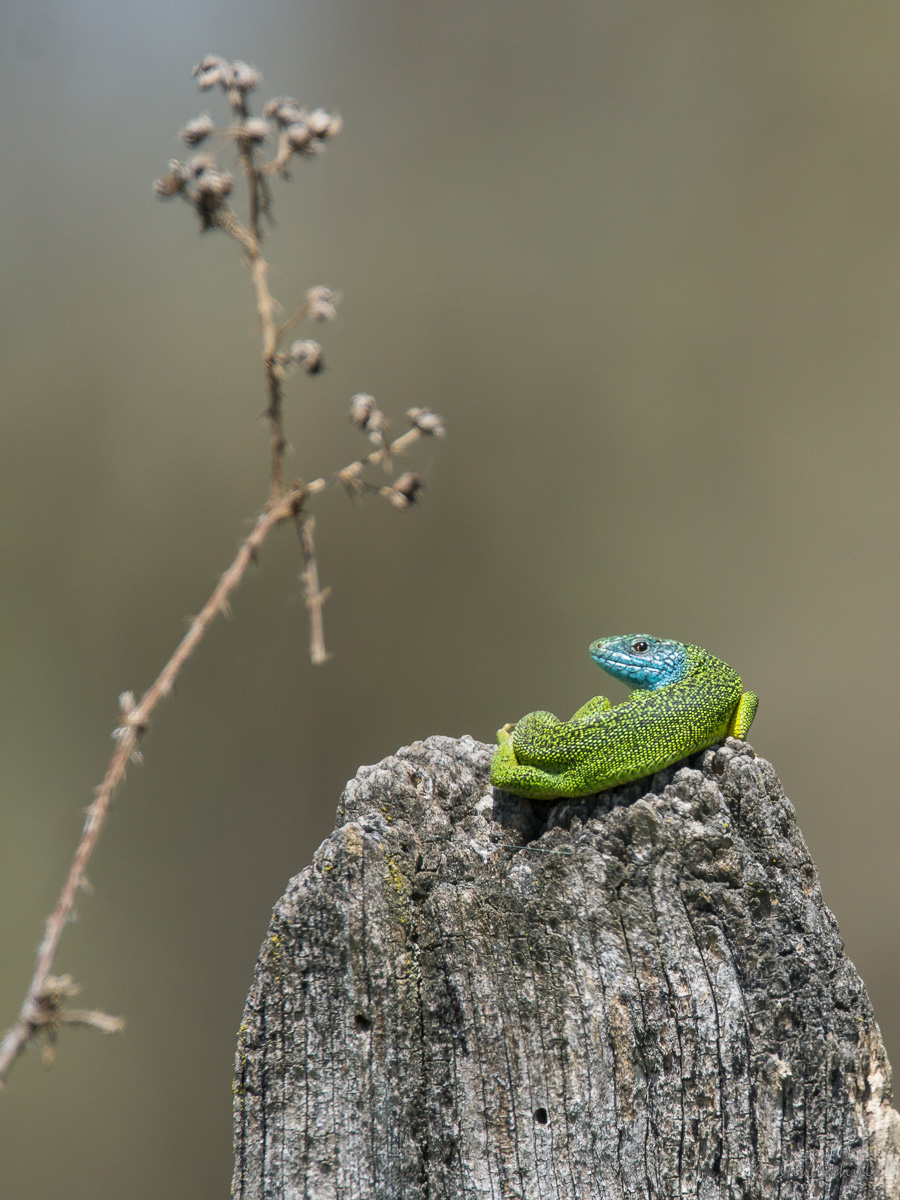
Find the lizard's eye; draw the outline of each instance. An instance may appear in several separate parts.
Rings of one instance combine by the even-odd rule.
[[[638,653],[645,653],[649,648],[649,643],[643,640],[638,640],[632,644],[632,650]]]

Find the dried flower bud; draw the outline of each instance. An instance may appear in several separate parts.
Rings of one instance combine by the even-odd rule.
[[[425,434],[437,437],[445,437],[446,430],[442,419],[439,415],[424,407],[416,407],[407,411],[406,415],[412,426]]]
[[[285,136],[288,145],[296,152],[307,154],[315,153],[315,139],[311,131],[303,121],[290,124],[286,129]]]
[[[323,140],[336,135],[342,127],[342,119],[338,116],[333,116],[323,109],[318,107],[304,119],[306,124],[314,136]]]
[[[197,145],[214,131],[214,125],[210,115],[205,113],[187,122],[180,132],[180,136],[183,142],[189,146]]]
[[[280,126],[285,127],[295,123],[302,123],[304,119],[304,114],[294,99],[290,97],[276,97],[267,102],[263,111],[265,117],[274,118]]]
[[[373,396],[363,393],[358,393],[352,397],[349,415],[351,421],[361,429],[365,430],[373,413],[377,411],[376,404]]]
[[[270,129],[268,122],[264,119],[259,117],[246,119],[240,129],[240,136],[250,142],[257,144],[264,142],[269,135]]]
[[[322,346],[314,340],[296,340],[289,349],[289,357],[296,365],[302,365],[308,374],[318,374],[324,367]]]
[[[168,175],[161,177],[154,181],[153,187],[156,195],[161,198],[170,198],[180,192],[184,185],[184,181],[179,179],[174,173],[169,173]]]
[[[235,60],[230,66],[226,82],[229,87],[234,88],[244,94],[254,89],[261,81],[262,76],[256,68],[240,60]]]
[[[193,74],[200,90],[208,90],[221,82],[223,77],[222,72],[223,66],[227,66],[219,56],[207,54],[201,62],[194,67]]]
[[[198,177],[195,186],[198,197],[214,199],[221,201],[232,191],[234,183],[232,175],[226,171],[220,171],[214,168],[209,168],[202,171]]]
[[[340,296],[325,285],[317,285],[307,291],[305,296],[308,315],[313,319],[320,320],[333,320],[336,316],[336,305]]]
[[[204,57],[193,69],[193,75],[196,76],[204,72],[218,68],[225,63],[221,56],[210,54]]]
[[[364,488],[360,477],[363,469],[363,463],[356,462],[343,469],[338,472],[338,478],[351,498],[356,499],[360,497],[363,493]]]
[[[230,194],[234,186],[234,180],[232,175],[227,171],[218,172],[217,189],[219,194],[224,197]]]
[[[418,475],[412,472],[406,472],[395,481],[390,490],[390,499],[392,504],[399,509],[406,509],[416,502],[419,492],[424,486],[424,480]]]
[[[181,192],[191,176],[191,172],[187,165],[177,160],[170,160],[169,167],[169,174],[155,181],[154,188],[157,195],[162,198],[168,198]]]
[[[212,156],[207,154],[199,154],[191,157],[186,165],[193,176],[198,176],[206,171],[214,169],[214,160]]]
[[[369,439],[375,446],[384,446],[389,440],[389,427],[385,414],[376,408],[371,414],[366,422],[365,429]]]

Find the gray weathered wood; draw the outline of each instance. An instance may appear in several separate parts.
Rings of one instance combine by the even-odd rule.
[[[867,996],[821,895],[816,871],[772,767],[734,739],[650,779],[588,800],[536,803],[492,792],[487,780],[490,746],[435,736],[357,774],[343,794],[336,828],[274,909],[241,1028],[235,1081],[236,1197],[323,1200],[507,1200],[623,1200],[634,1197],[823,1197],[900,1197],[900,1118],[890,1104],[890,1069]]]

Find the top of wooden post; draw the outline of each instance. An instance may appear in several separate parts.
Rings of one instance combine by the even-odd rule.
[[[490,790],[490,748],[469,738],[433,737],[357,773],[340,799],[338,826],[276,904],[241,1027],[235,1077],[236,1197],[330,1200],[446,1200],[465,1197],[535,1200],[622,1200],[643,1197],[900,1197],[900,1118],[890,1104],[890,1069],[869,1001],[821,895],[817,873],[772,766],[735,739],[626,788],[579,800],[532,802]]]

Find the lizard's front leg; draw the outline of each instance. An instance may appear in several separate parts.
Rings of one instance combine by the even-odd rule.
[[[537,711],[528,714],[519,720],[512,732],[512,745],[518,763],[552,771],[571,763],[571,744],[576,736],[577,726],[560,720],[554,714],[544,711]]]
[[[572,722],[579,721],[587,721],[592,719],[602,712],[609,710],[612,706],[611,702],[606,696],[596,696],[583,705],[576,711],[571,719]]]
[[[512,732],[512,742],[518,762],[555,772],[565,767],[571,767],[573,760],[573,748],[581,746],[584,740],[585,731],[598,725],[598,717],[612,707],[610,701],[605,696],[597,696],[579,708],[570,721],[561,721],[554,714],[544,711],[529,713],[518,722]]]

